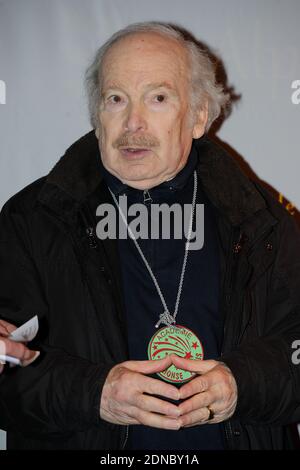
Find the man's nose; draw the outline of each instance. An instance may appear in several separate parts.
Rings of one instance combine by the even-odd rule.
[[[136,103],[136,104],[132,103],[129,107],[127,111],[127,115],[126,115],[124,124],[125,130],[131,132],[142,131],[146,130],[147,126],[145,111],[143,104]]]

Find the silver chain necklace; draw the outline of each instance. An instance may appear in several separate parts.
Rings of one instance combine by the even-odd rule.
[[[125,215],[121,209],[116,197],[114,193],[108,188],[111,194],[121,216],[127,228],[128,232],[130,236],[134,242],[137,249],[153,281],[158,293],[164,308],[164,313],[160,314],[159,319],[155,326],[157,329],[161,323],[170,326],[176,323],[176,318],[178,311],[182,290],[187,261],[188,257],[191,234],[192,230],[193,219],[195,208],[196,199],[197,191],[197,174],[194,170],[194,186],[192,204],[189,226],[187,241],[185,247],[185,252],[178,290],[176,302],[173,316],[171,315],[166,303],[164,296],[161,290],[157,280],[152,270],[139,245],[131,229],[128,225]]]

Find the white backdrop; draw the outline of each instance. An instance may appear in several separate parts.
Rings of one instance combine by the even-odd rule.
[[[175,22],[185,27],[211,47],[223,59],[229,83],[242,98],[218,133],[219,138],[227,143],[248,162],[256,174],[300,207],[299,168],[300,93],[291,86],[300,86],[300,4],[299,0],[192,0],[0,0],[0,207],[13,194],[32,181],[48,172],[64,151],[72,142],[90,129],[82,83],[85,69],[97,48],[115,31],[134,21],[158,20]],[[4,438],[0,437],[0,447],[4,445]]]

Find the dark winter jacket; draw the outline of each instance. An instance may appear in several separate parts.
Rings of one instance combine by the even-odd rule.
[[[126,331],[117,240],[98,240],[95,235],[96,207],[102,202],[113,202],[100,170],[97,141],[92,131],[72,145],[46,178],[41,178],[11,198],[3,207],[0,218],[0,317],[19,325],[37,313],[40,321],[40,331],[32,346],[42,351],[40,358],[28,367],[8,369],[0,378],[0,428],[8,430],[8,448],[55,449],[122,449],[126,441],[127,427],[107,423],[99,417],[99,407],[102,387],[112,366],[128,359]],[[287,446],[287,424],[300,421],[300,366],[292,362],[293,341],[300,339],[300,235],[292,216],[264,190],[247,178],[223,149],[204,137],[196,142],[199,159],[198,174],[205,192],[217,210],[219,234],[221,241],[222,289],[221,313],[224,317],[224,339],[221,359],[231,368],[238,385],[238,403],[234,416],[224,423],[228,447],[234,449],[279,449]]]

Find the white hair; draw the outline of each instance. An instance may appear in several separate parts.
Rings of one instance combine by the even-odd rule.
[[[87,69],[85,78],[90,118],[90,121],[94,129],[98,127],[98,116],[101,97],[101,92],[102,68],[104,56],[116,42],[127,36],[138,33],[155,33],[163,35],[176,40],[186,49],[190,62],[190,84],[191,88],[190,107],[192,119],[196,116],[197,111],[201,110],[206,102],[208,105],[208,118],[205,130],[207,132],[212,124],[219,116],[223,108],[225,108],[229,100],[229,95],[224,92],[223,86],[216,81],[216,65],[209,56],[208,52],[200,46],[194,38],[189,33],[174,25],[160,22],[142,22],[130,25],[118,31],[109,38],[98,50],[91,65]]]

